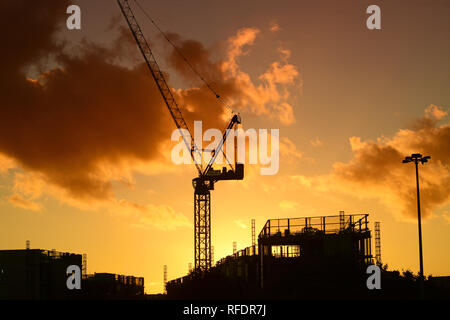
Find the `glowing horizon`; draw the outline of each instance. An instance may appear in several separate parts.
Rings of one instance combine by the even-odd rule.
[[[372,231],[374,221],[380,221],[382,261],[392,269],[418,271],[417,217],[414,167],[400,163],[404,157],[416,152],[431,156],[430,162],[420,168],[425,275],[450,275],[450,256],[445,254],[450,238],[450,126],[448,114],[450,99],[449,83],[450,23],[446,17],[450,4],[434,3],[426,7],[414,1],[382,4],[382,30],[366,30],[366,4],[336,3],[332,1],[284,3],[277,5],[269,1],[252,1],[232,6],[220,1],[206,5],[170,1],[144,5],[190,62],[227,101],[227,107],[222,105],[138,11],[137,17],[189,125],[201,120],[204,128],[224,129],[232,110],[241,114],[243,128],[279,129],[279,169],[276,175],[260,175],[261,164],[245,165],[245,180],[220,182],[212,193],[212,240],[216,261],[232,252],[232,242],[237,241],[239,250],[251,244],[251,219],[256,219],[256,235],[268,219],[336,215],[342,210],[349,214],[368,213]],[[0,5],[0,18],[8,25],[18,24],[14,18],[19,12],[23,17],[21,24],[6,33],[5,48],[0,54],[3,73],[0,88],[4,98],[0,111],[0,187],[2,216],[0,250],[24,248],[26,239],[36,248],[88,254],[88,273],[105,272],[145,277],[146,293],[162,293],[163,265],[168,265],[169,280],[186,275],[189,262],[193,263],[193,195],[192,180],[196,175],[195,165],[175,165],[171,159],[173,122],[149,73],[116,3],[102,4],[86,0],[70,1],[80,6],[83,14],[82,29],[77,31],[65,29],[67,0],[56,4],[43,0],[39,4],[7,1]],[[406,17],[403,8],[408,2],[410,9]],[[211,12],[221,12],[220,16],[211,17]]]

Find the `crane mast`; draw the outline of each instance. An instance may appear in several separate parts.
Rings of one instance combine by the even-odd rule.
[[[203,150],[198,148],[195,144],[194,139],[184,119],[176,101],[163,75],[148,43],[146,40],[131,8],[128,0],[117,0],[119,6],[123,14],[143,56],[177,128],[178,128],[187,147],[191,151],[190,153],[198,172],[198,177],[193,179],[194,195],[194,244],[195,270],[199,272],[208,270],[211,266],[211,215],[210,190],[214,190],[214,183],[221,180],[242,180],[244,176],[244,165],[236,162],[234,167],[230,163],[231,171],[224,167],[220,170],[213,170],[212,166],[219,152],[223,152],[223,146],[232,128],[242,122],[238,115],[233,116],[223,134],[222,138],[219,143],[205,169],[203,170],[202,154]],[[183,129],[190,133],[190,141],[183,132]]]

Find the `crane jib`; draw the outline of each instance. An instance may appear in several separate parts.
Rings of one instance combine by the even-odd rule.
[[[193,138],[171,91],[148,44],[127,0],[117,0],[117,1],[142,54],[152,75],[170,113],[177,128],[187,130],[189,133],[191,138],[189,143],[182,130],[180,131],[188,149],[195,164],[200,175],[202,174],[202,165],[195,159],[201,159],[201,152],[195,145]]]
[[[223,137],[220,142],[209,162],[204,170],[202,164],[202,149],[197,147],[193,136],[181,112],[170,88],[168,85],[164,76],[141,29],[131,8],[128,0],[117,0],[119,6],[135,39],[147,65],[173,120],[176,126],[179,130],[185,144],[188,150],[200,176],[207,176],[218,155],[222,151],[223,145],[228,136],[229,130],[236,124],[241,123],[239,115],[234,115],[224,132]],[[236,170],[229,162],[232,171]],[[189,133],[189,139],[186,135],[185,132]]]
[[[231,130],[235,124],[237,124],[241,122],[239,116],[235,115],[234,115],[231,120],[227,127],[224,131],[223,136],[218,146],[214,151],[214,155],[213,156],[210,160],[207,166],[203,172],[203,176],[204,175],[208,174],[217,157],[220,151],[221,153],[223,146],[223,145],[227,139],[228,136],[230,132],[230,128]],[[234,171],[236,169],[230,164],[231,169]]]

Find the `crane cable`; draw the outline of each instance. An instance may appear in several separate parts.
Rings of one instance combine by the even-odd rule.
[[[189,61],[183,54],[180,50],[169,38],[149,15],[141,5],[138,0],[134,0],[137,5],[139,8],[147,18],[156,28],[174,49],[177,53],[185,62],[189,67],[199,78],[213,94],[214,94],[217,99],[223,103],[225,107],[230,108],[223,99],[218,93],[205,79],[194,67]]]

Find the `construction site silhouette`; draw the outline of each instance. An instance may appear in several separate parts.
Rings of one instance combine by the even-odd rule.
[[[256,240],[252,229],[252,245],[221,259],[207,270],[192,268],[187,275],[167,282],[167,266],[164,267],[165,294],[149,295],[144,294],[144,278],[107,273],[87,274],[86,257],[80,254],[58,252],[53,250],[30,249],[28,240],[26,250],[0,250],[0,299],[52,300],[57,299],[71,300],[88,299],[152,300],[233,299],[258,299],[281,300],[306,299],[418,299],[418,276],[407,270],[402,273],[388,270],[386,265],[382,265],[379,247],[376,262],[372,255],[372,233],[369,227],[368,213],[348,215],[341,211],[340,215],[267,220]],[[429,277],[425,282],[426,299],[450,299],[450,277]],[[66,285],[67,268],[72,265],[80,266],[82,273],[81,290],[69,290]],[[381,272],[381,289],[370,290],[366,283],[368,278],[367,267],[375,263],[379,265]]]
[[[346,215],[341,211],[338,216],[331,216],[268,220],[258,236],[258,244],[244,249],[218,261],[216,265],[206,272],[198,272],[194,270],[187,276],[170,281],[166,284],[168,299],[277,299],[281,300],[298,299],[406,299],[417,298],[417,277],[407,270],[402,276],[399,271],[388,271],[386,266],[380,265],[382,290],[369,290],[366,284],[368,276],[367,267],[375,263],[371,251],[371,231],[369,227],[368,215]],[[430,277],[426,282],[428,298],[450,298],[450,277]]]

